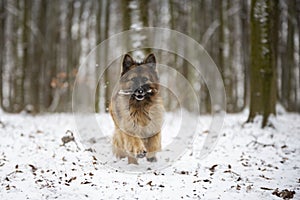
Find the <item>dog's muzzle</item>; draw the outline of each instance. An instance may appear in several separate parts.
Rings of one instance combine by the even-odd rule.
[[[135,90],[134,95],[135,99],[139,101],[145,100],[144,99],[145,97],[147,93],[148,92],[143,89],[145,88],[140,87],[139,88]]]
[[[134,91],[134,92],[130,90],[120,90],[119,89],[118,94],[124,96],[130,95],[137,100],[140,101],[144,100],[147,94],[153,94],[154,91],[150,88],[146,90],[144,88],[140,87],[138,88]]]

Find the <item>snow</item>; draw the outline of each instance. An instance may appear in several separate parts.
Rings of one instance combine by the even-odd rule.
[[[274,128],[260,129],[259,118],[252,124],[243,124],[247,117],[247,111],[239,114],[227,114],[218,143],[212,153],[202,160],[197,158],[198,153],[207,134],[207,127],[209,127],[210,116],[200,116],[199,136],[194,140],[194,144],[175,162],[168,167],[158,170],[141,173],[122,172],[97,159],[91,151],[83,148],[76,134],[76,128],[72,114],[48,114],[33,116],[23,114],[19,115],[0,113],[0,199],[93,199],[223,199],[283,199],[272,194],[275,189],[295,191],[294,199],[300,199],[300,115],[291,113],[280,112],[276,118],[271,118]],[[116,161],[120,166],[127,165],[125,161]],[[173,127],[171,119],[164,125]],[[69,136],[74,133],[75,141]],[[107,130],[111,130],[112,126],[108,124]],[[133,168],[139,168],[140,166],[129,165]],[[147,165],[142,160],[139,165]],[[63,145],[62,138],[64,138],[65,144]]]

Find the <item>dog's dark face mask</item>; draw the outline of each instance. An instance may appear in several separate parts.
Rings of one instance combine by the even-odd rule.
[[[150,86],[150,83],[148,83],[148,78],[144,76],[140,77],[137,76],[137,77],[132,78],[133,83],[132,92],[133,90],[132,98],[134,98],[139,101],[141,101],[148,97],[149,98],[153,93],[153,91]]]
[[[150,55],[146,57],[144,61],[140,63],[134,61],[127,53],[123,59],[122,66],[122,70],[120,82],[121,88],[118,94],[125,95],[130,95],[131,99],[137,100],[138,101],[142,101],[146,99],[150,100],[149,99],[156,94],[159,88],[157,72],[156,71],[156,60],[154,54],[150,54]]]

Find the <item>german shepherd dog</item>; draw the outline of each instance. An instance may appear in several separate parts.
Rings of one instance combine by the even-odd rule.
[[[141,62],[134,61],[130,55],[126,54],[123,59],[122,64],[121,75],[118,86],[113,95],[110,106],[110,113],[114,121],[115,127],[113,138],[113,153],[118,158],[123,158],[128,157],[128,164],[138,164],[137,159],[140,158],[146,157],[148,162],[157,162],[156,153],[161,150],[161,129],[163,122],[164,109],[162,100],[159,94],[159,80],[156,68],[156,59],[154,54],[150,54]]]

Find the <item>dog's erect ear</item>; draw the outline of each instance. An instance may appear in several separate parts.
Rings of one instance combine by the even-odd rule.
[[[134,63],[134,61],[130,55],[129,54],[125,54],[124,59],[123,57],[122,68],[122,75],[127,72]]]
[[[153,68],[154,71],[156,67],[156,59],[154,54],[152,53],[148,55],[144,60],[144,64],[145,64],[150,67]]]

